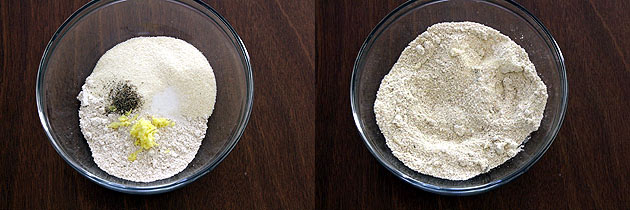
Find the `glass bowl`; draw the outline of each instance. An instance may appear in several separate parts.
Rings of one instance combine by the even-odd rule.
[[[408,1],[386,16],[371,32],[364,43],[355,62],[351,83],[351,104],[355,123],[367,147],[380,163],[398,177],[414,186],[429,192],[450,195],[466,195],[480,193],[495,188],[512,180],[525,172],[539,159],[552,143],[561,126],[566,110],[568,93],[564,59],[555,41],[539,20],[521,6],[513,2],[495,0],[485,1],[453,0],[449,1]],[[402,164],[385,144],[385,140],[376,123],[373,108],[377,90],[383,77],[388,73],[405,47],[422,32],[436,22],[471,21],[481,23],[496,29],[508,36],[527,51],[540,77],[547,86],[549,96],[539,130],[531,134],[529,140],[524,143],[523,150],[510,160],[486,173],[464,181],[454,181],[437,178],[415,172]]]
[[[200,1],[188,0],[104,0],[89,2],[71,15],[55,33],[45,50],[39,66],[36,88],[36,98],[39,115],[42,125],[52,145],[63,159],[81,174],[100,185],[116,191],[137,194],[149,194],[165,192],[181,187],[199,178],[213,169],[224,159],[237,143],[245,128],[251,112],[253,97],[253,87],[252,72],[247,52],[240,38],[226,20],[213,9]],[[205,138],[195,157],[185,170],[170,178],[147,183],[127,181],[110,175],[98,168],[94,162],[89,148],[80,130],[78,111],[80,103],[76,98],[85,80],[91,73],[98,59],[109,49],[115,45],[128,39],[139,36],[166,36],[175,37],[189,42],[202,52],[213,68],[217,85],[217,97],[214,111],[209,120]]]

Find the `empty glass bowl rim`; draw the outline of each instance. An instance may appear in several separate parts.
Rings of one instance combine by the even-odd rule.
[[[232,45],[239,50],[240,57],[245,66],[246,92],[246,96],[245,111],[241,117],[235,131],[232,135],[231,143],[227,147],[212,164],[209,165],[188,177],[181,178],[173,183],[153,186],[141,187],[132,187],[108,181],[105,180],[82,168],[79,164],[69,158],[56,141],[50,130],[50,124],[47,117],[47,112],[44,108],[43,95],[43,85],[45,74],[47,70],[48,60],[49,55],[55,50],[57,44],[57,40],[63,37],[67,31],[71,30],[72,24],[75,19],[79,20],[88,15],[96,8],[107,6],[111,3],[120,1],[122,0],[94,0],[85,4],[71,15],[55,32],[45,48],[43,55],[38,68],[36,87],[36,99],[37,109],[40,121],[49,140],[57,152],[71,167],[90,180],[106,188],[117,191],[134,194],[153,194],[167,192],[182,187],[203,176],[216,167],[228,155],[238,142],[242,136],[250,117],[253,103],[253,81],[252,70],[248,53],[240,37],[226,19],[210,6],[203,2],[198,0],[192,0],[202,8],[188,8],[197,10],[213,21],[218,21],[226,27],[230,31],[224,31],[234,38]],[[92,8],[95,4],[102,1],[109,3]],[[215,15],[218,19],[212,18],[209,14]]]
[[[350,99],[353,117],[355,124],[364,143],[370,152],[378,161],[382,165],[399,178],[416,187],[429,192],[445,195],[469,195],[481,193],[493,189],[511,181],[524,173],[540,159],[553,142],[558,133],[563,122],[567,107],[568,95],[568,86],[566,76],[566,70],[563,56],[557,43],[548,30],[539,19],[523,7],[517,3],[512,1],[504,1],[515,7],[527,16],[531,18],[534,22],[526,21],[530,24],[538,25],[543,31],[535,30],[551,42],[551,47],[554,51],[554,58],[557,59],[556,65],[559,66],[559,75],[561,82],[561,89],[562,93],[560,115],[557,124],[553,125],[550,138],[542,150],[538,153],[520,169],[509,175],[504,179],[497,180],[493,182],[478,186],[462,188],[445,188],[421,182],[407,176],[398,170],[393,166],[382,160],[375,148],[370,142],[364,132],[361,119],[358,113],[359,108],[355,96],[358,92],[357,85],[359,77],[362,73],[359,68],[363,58],[364,53],[371,48],[371,44],[376,40],[385,29],[397,19],[404,14],[398,14],[408,7],[420,3],[416,8],[424,7],[435,3],[444,2],[444,0],[410,0],[399,6],[382,19],[370,33],[361,47],[354,64],[350,87]],[[513,12],[512,10],[500,5],[495,5]]]

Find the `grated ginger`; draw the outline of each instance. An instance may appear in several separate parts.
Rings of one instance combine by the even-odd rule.
[[[124,114],[119,117],[118,118],[119,122],[113,122],[107,127],[114,129],[118,129],[119,127],[123,127],[130,126],[131,124],[131,122],[136,120],[138,116],[137,114],[131,119],[129,119],[129,115],[131,114],[131,111],[128,112]]]
[[[135,140],[134,145],[140,146],[140,149],[134,152],[128,156],[128,161],[134,161],[137,159],[137,155],[144,150],[147,150],[153,147],[158,145],[155,141],[154,135],[157,131],[157,129],[171,125],[175,123],[165,118],[160,118],[152,117],[152,122],[141,118],[137,120],[138,114],[132,119],[128,118],[129,113],[123,115],[118,118],[119,122],[114,122],[109,125],[110,128],[116,129],[122,126],[130,126],[133,121],[137,121],[133,125],[130,130],[130,134]]]
[[[167,127],[165,126],[173,125],[176,123],[172,122],[165,118],[160,118],[152,117],[152,124],[156,126],[158,128]]]
[[[120,127],[126,127],[131,125],[133,121],[137,121],[133,125],[130,130],[130,134],[135,140],[134,145],[140,146],[140,149],[134,152],[128,156],[128,161],[134,161],[137,159],[137,155],[144,150],[147,150],[153,147],[158,145],[155,141],[154,135],[157,131],[158,128],[175,125],[175,123],[165,118],[151,117],[153,119],[150,121],[140,118],[139,120],[137,114],[131,119],[128,117],[131,112],[128,112],[118,118],[119,122],[112,122],[108,127],[113,129],[117,129]]]
[[[155,139],[154,135],[158,128],[149,121],[141,118],[141,119],[137,120],[135,124],[131,127],[130,134],[130,135],[136,139],[135,143],[134,144],[148,150],[149,149],[154,146],[155,146],[159,145],[153,140]]]
[[[128,160],[132,162],[136,160],[137,158],[138,153],[142,152],[143,150],[141,147],[140,149],[134,152],[128,156]]]

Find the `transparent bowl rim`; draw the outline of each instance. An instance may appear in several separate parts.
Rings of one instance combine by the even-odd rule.
[[[420,1],[419,8],[435,3],[444,2],[444,0],[410,0],[399,6],[382,19],[370,33],[367,37],[359,51],[355,61],[351,78],[350,91],[350,102],[354,121],[360,135],[364,143],[370,152],[378,161],[382,165],[397,177],[414,186],[425,191],[443,195],[455,195],[459,196],[479,194],[496,188],[516,178],[524,173],[536,163],[548,149],[553,142],[557,135],[563,122],[567,108],[568,96],[568,86],[566,76],[566,70],[563,56],[557,43],[549,31],[540,20],[522,6],[515,2],[508,0],[504,1],[514,6],[533,20],[533,24],[538,25],[543,31],[537,31],[551,41],[551,46],[555,52],[554,55],[557,60],[556,65],[559,66],[559,74],[561,82],[562,97],[561,102],[560,118],[557,124],[553,125],[551,130],[552,134],[541,152],[537,154],[520,169],[509,175],[504,179],[497,180],[483,185],[463,188],[454,188],[442,187],[421,182],[405,175],[393,166],[382,160],[377,153],[375,148],[370,142],[364,132],[362,121],[358,113],[359,107],[354,95],[359,92],[357,84],[361,73],[359,67],[365,51],[371,48],[370,43],[378,37],[383,30],[397,19],[392,20],[389,24],[385,25],[393,18],[397,18],[402,10]]]
[[[184,186],[196,180],[215,168],[220,163],[224,160],[241,138],[251,115],[254,95],[252,70],[248,53],[243,42],[232,26],[228,23],[226,19],[210,6],[199,0],[191,0],[206,9],[204,11],[200,10],[206,17],[224,24],[232,38],[235,40],[233,44],[238,48],[241,59],[244,63],[245,68],[246,90],[246,96],[245,113],[241,118],[235,132],[232,136],[231,143],[223,151],[213,163],[203,168],[197,172],[187,177],[181,178],[173,183],[160,185],[141,187],[134,187],[107,181],[86,170],[65,154],[50,131],[50,125],[47,116],[47,112],[43,109],[44,103],[42,100],[44,76],[47,69],[48,57],[55,50],[57,43],[57,39],[64,36],[67,27],[69,31],[74,24],[70,24],[76,19],[78,19],[75,23],[93,10],[122,0],[93,0],[84,5],[76,11],[56,30],[45,49],[38,68],[36,87],[36,101],[38,114],[43,128],[50,142],[59,155],[73,168],[88,179],[106,188],[120,192],[132,194],[154,194],[166,192],[174,190]],[[109,3],[93,8],[91,7],[101,1]],[[211,17],[210,14],[216,15],[217,19]]]

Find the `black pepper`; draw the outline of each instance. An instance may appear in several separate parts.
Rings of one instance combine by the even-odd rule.
[[[128,112],[130,112],[140,107],[142,103],[142,97],[138,93],[136,87],[131,84],[130,85],[128,81],[116,83],[110,90],[109,95],[110,104],[112,104],[106,108],[106,113],[117,113],[122,115]]]

